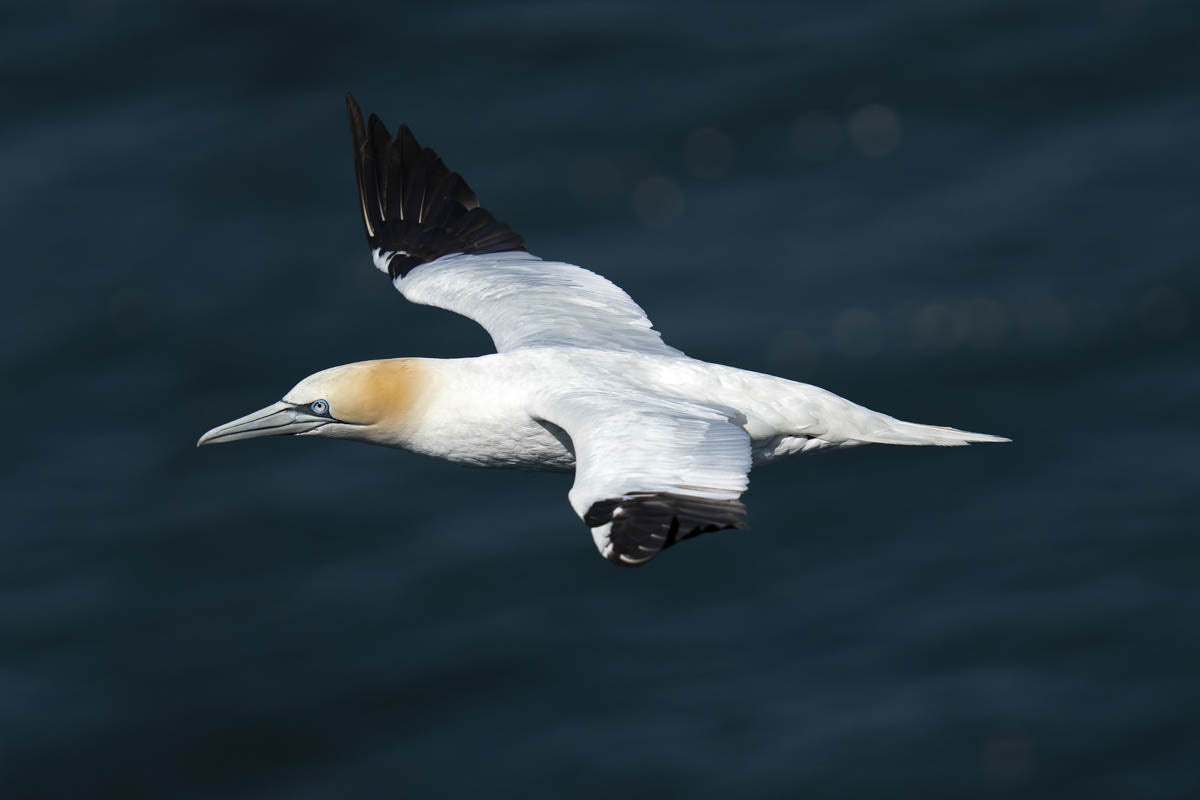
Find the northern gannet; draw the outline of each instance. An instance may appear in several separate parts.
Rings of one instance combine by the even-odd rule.
[[[365,123],[353,96],[347,95],[359,205],[374,263],[409,301],[455,311],[479,323],[495,341],[496,354],[457,359],[397,358],[339,365],[304,378],[277,403],[206,432],[196,446],[273,435],[325,436],[379,444],[482,467],[576,471],[569,499],[605,559],[622,566],[642,565],[675,542],[711,531],[745,527],[744,494],[751,467],[790,455],[864,444],[939,445],[1010,441],[1002,437],[907,422],[865,408],[816,386],[693,359],[664,343],[642,309],[616,284],[584,268],[531,255],[521,236],[480,206],[476,194],[403,124],[394,138],[376,115]]]

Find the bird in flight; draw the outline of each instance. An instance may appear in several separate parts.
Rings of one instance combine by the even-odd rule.
[[[462,359],[399,358],[359,362],[333,367],[304,378],[276,403],[204,433],[196,446],[274,435],[321,436],[373,443],[482,467],[575,471],[569,500],[605,559],[622,566],[642,565],[673,544],[706,532],[745,527],[744,494],[751,468],[791,455],[867,444],[942,445],[1009,441],[1002,437],[903,421],[868,409],[816,386],[694,359],[664,343],[643,310],[618,286],[588,269],[531,255],[522,237],[481,206],[475,192],[403,124],[393,137],[375,114],[365,122],[354,98],[347,96],[359,206],[374,264],[409,301],[450,310],[478,322],[492,337],[497,353]]]

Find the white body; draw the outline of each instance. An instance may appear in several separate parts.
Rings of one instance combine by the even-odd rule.
[[[377,442],[456,462],[485,467],[570,471],[576,464],[569,436],[552,423],[536,418],[537,400],[565,389],[600,386],[616,395],[648,393],[733,410],[729,416],[749,435],[755,466],[795,453],[864,443],[863,436],[877,435],[904,423],[865,408],[815,386],[680,356],[546,347],[455,360],[423,360],[431,377],[425,388],[433,397],[394,439]]]

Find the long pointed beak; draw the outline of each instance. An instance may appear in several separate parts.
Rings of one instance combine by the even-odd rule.
[[[214,428],[203,435],[197,442],[197,447],[209,444],[230,442],[245,439],[269,436],[297,434],[307,432],[330,422],[329,418],[310,415],[290,404],[282,402],[278,402],[270,406]]]

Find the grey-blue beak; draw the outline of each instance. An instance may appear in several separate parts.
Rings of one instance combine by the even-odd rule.
[[[330,418],[311,415],[301,408],[283,402],[278,402],[270,406],[214,428],[203,435],[197,442],[197,447],[209,444],[230,442],[245,439],[269,436],[298,434],[310,431],[330,422]]]

